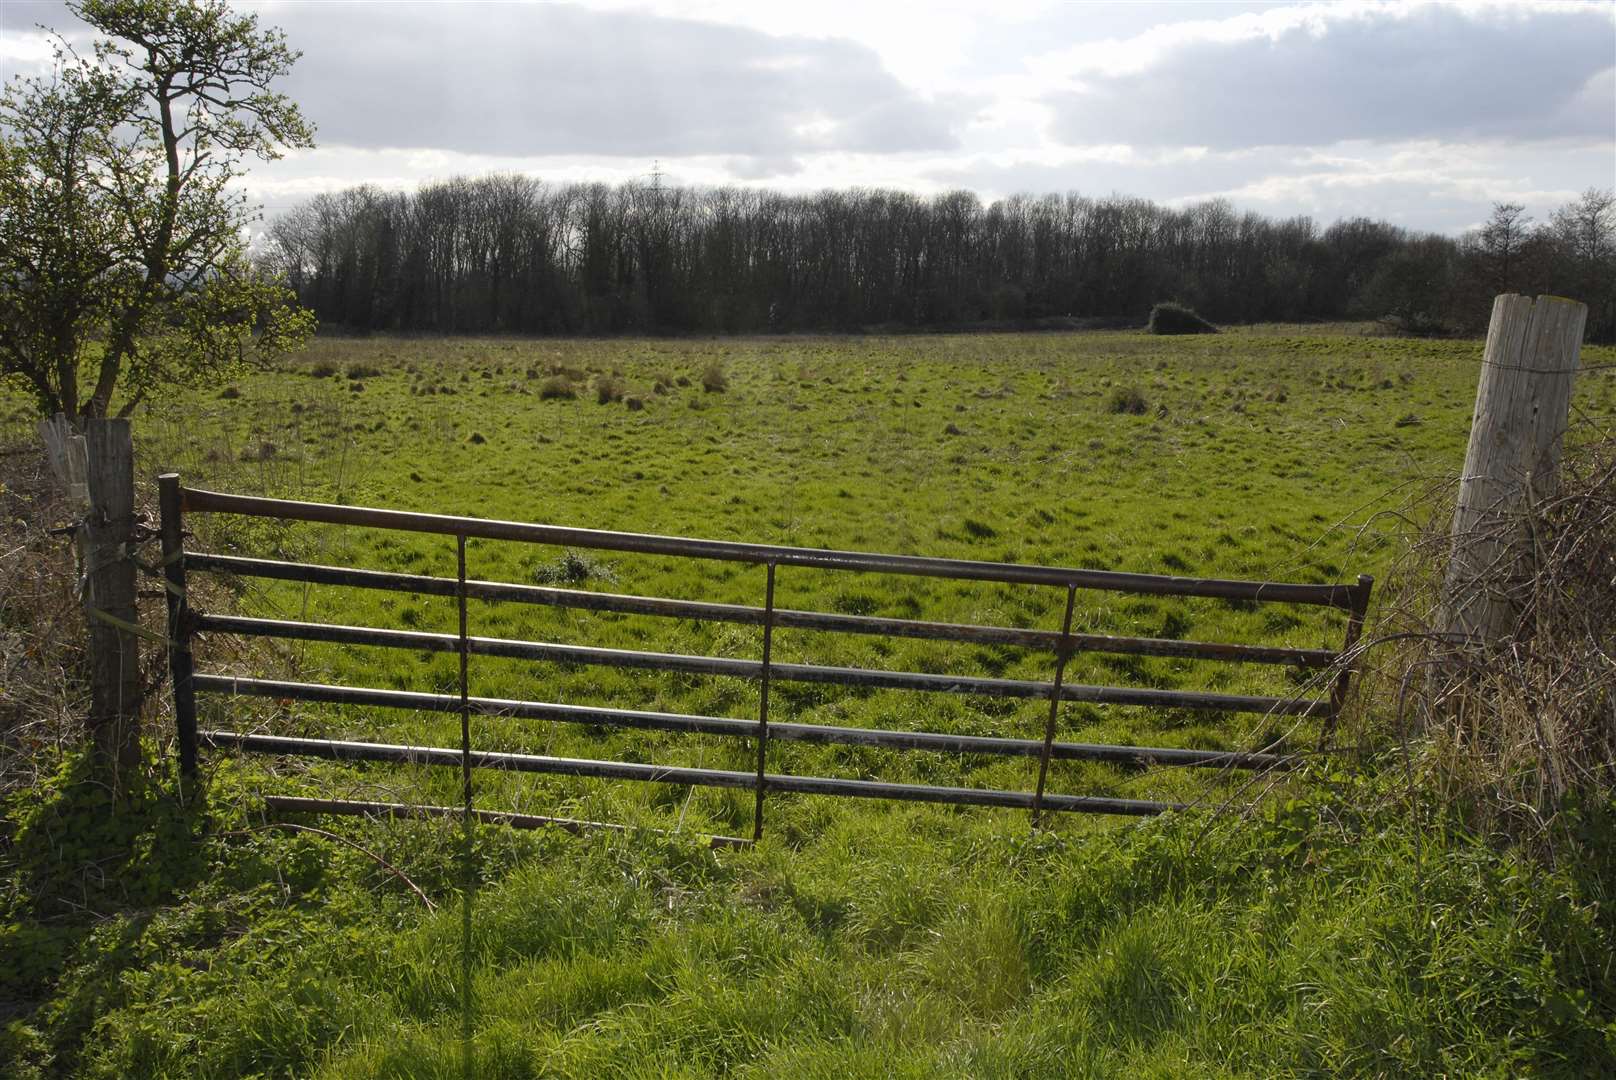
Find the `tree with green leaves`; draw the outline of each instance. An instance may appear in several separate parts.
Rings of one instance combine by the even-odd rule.
[[[224,0],[73,0],[68,8],[100,34],[89,57],[59,36],[50,75],[13,78],[0,93],[0,375],[23,383],[45,415],[125,416],[156,391],[267,360],[307,339],[314,321],[282,283],[262,273],[248,258],[246,234],[257,213],[236,184],[247,158],[276,159],[285,149],[312,147],[312,130],[292,101],[270,88],[299,58],[278,30],[261,28],[255,15],[234,12]]]

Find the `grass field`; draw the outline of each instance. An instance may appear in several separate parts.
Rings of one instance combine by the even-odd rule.
[[[479,1076],[1581,1075],[1614,1062],[1609,867],[1546,869],[1434,826],[1419,833],[1388,807],[1382,778],[1294,786],[1253,818],[1197,812],[1142,824],[1071,817],[1033,838],[1022,813],[771,796],[768,838],[754,850],[709,852],[696,837],[750,829],[751,793],[491,774],[478,777],[479,806],[675,828],[676,836],[479,833],[475,1035]],[[1398,551],[1390,508],[1463,462],[1481,343],[1366,338],[1347,328],[1284,327],[1171,340],[1130,333],[690,341],[324,340],[284,366],[157,407],[136,424],[143,479],[172,467],[194,487],[609,529],[1131,571],[1322,582],[1384,572]],[[453,824],[323,822],[399,867],[441,906],[434,914],[368,857],[317,836],[264,831],[255,799],[268,792],[456,802],[457,775],[245,760],[210,757],[211,838],[154,789],[151,831],[128,858],[152,879],[89,927],[13,917],[9,945],[35,958],[14,980],[24,1008],[7,1033],[20,1076],[459,1076],[457,834]],[[784,607],[1059,629],[1062,591],[781,569],[776,602]],[[761,604],[762,569],[471,541],[472,577]],[[745,681],[472,658],[472,693],[751,718],[758,691]],[[1077,630],[1337,648],[1343,617],[1314,609],[1079,593]],[[1048,707],[997,700],[775,684],[775,720],[1036,737]],[[195,517],[197,543],[216,551],[454,576],[450,539]],[[474,604],[472,634],[756,658],[757,628]],[[423,691],[457,687],[453,655],[219,641],[205,646],[205,669]],[[476,726],[478,747],[749,769],[750,746],[711,737],[575,728],[500,718]],[[320,621],[454,631],[453,601],[318,587],[226,584],[199,591],[205,606]],[[780,631],[776,660],[1047,679],[1050,659],[1018,650]],[[1074,705],[1062,710],[1062,739],[1238,749],[1313,735],[1267,718]],[[771,770],[1026,789],[1034,763],[776,743]],[[204,724],[457,746],[457,718],[210,700]],[[1262,693],[1291,693],[1299,679],[1274,667],[1083,655],[1068,671],[1072,681]],[[1221,802],[1237,782],[1211,774],[1066,763],[1052,769],[1051,791]],[[22,850],[67,829],[50,803],[18,812]],[[1582,379],[1578,407],[1611,415],[1616,379]],[[1610,363],[1616,351],[1586,348],[1584,363]]]

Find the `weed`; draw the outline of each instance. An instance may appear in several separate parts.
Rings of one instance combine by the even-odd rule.
[[[531,573],[532,580],[541,585],[572,585],[594,580],[614,583],[617,579],[611,565],[586,552],[569,549],[554,561],[536,566]]]

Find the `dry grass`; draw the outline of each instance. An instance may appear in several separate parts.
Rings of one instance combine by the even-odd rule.
[[[1503,535],[1479,540],[1514,540],[1521,558],[1500,559],[1464,588],[1482,588],[1507,602],[1514,617],[1510,632],[1494,643],[1455,640],[1442,632],[1443,585],[1451,554],[1452,486],[1424,492],[1402,513],[1413,537],[1388,581],[1379,624],[1363,646],[1371,656],[1361,716],[1371,725],[1388,716],[1404,755],[1410,788],[1459,813],[1473,831],[1551,847],[1556,819],[1566,807],[1608,797],[1616,781],[1616,434],[1586,427],[1570,442],[1559,494],[1494,527]]]
[[[81,740],[88,696],[81,677],[85,651],[83,624],[73,586],[73,559],[68,539],[50,535],[50,527],[67,522],[71,514],[49,470],[42,446],[34,440],[0,445],[0,564],[0,794],[37,782],[39,768],[58,760],[58,751]]]

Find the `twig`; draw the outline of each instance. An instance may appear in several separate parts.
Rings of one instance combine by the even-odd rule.
[[[264,825],[219,833],[219,837],[250,834],[272,829],[282,829],[308,833],[343,843],[371,859],[402,882],[417,896],[430,912],[435,912],[437,906],[408,876],[381,856],[350,839],[324,829],[287,822],[269,822]]]

